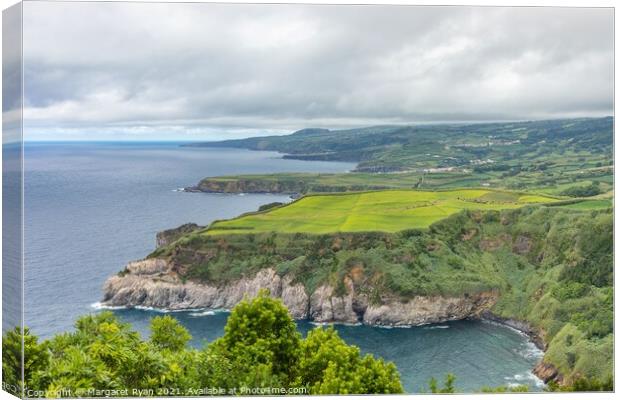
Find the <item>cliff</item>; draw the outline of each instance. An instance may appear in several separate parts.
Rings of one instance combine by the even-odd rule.
[[[218,193],[279,193],[287,194],[304,193],[307,189],[307,183],[303,180],[280,180],[258,179],[253,179],[237,178],[233,179],[207,178],[200,181],[196,186],[185,188],[186,191],[193,192]]]
[[[262,269],[256,275],[217,285],[212,285],[190,281],[184,282],[175,271],[175,266],[163,259],[151,258],[129,264],[123,274],[111,277],[105,282],[103,306],[148,307],[171,310],[194,309],[231,309],[246,296],[255,297],[261,289],[268,289],[273,297],[281,298],[295,319],[308,319],[318,322],[360,323],[379,326],[411,326],[477,317],[494,305],[497,299],[497,292],[484,292],[469,296],[455,297],[433,296],[415,296],[405,301],[395,296],[385,296],[380,303],[371,303],[366,294],[357,292],[354,284],[349,279],[345,293],[339,294],[330,285],[321,285],[309,294],[303,284],[294,282],[290,276],[279,276],[273,268]]]
[[[281,194],[328,193],[355,191],[376,190],[402,188],[410,188],[415,184],[410,181],[417,181],[418,175],[413,177],[400,175],[398,180],[379,174],[374,175],[353,173],[327,174],[305,173],[281,173],[269,175],[250,175],[203,178],[197,185],[183,189],[189,192],[222,193],[258,193]],[[373,172],[388,172],[384,169],[374,169]]]
[[[192,223],[187,223],[176,228],[162,231],[157,233],[156,238],[156,244],[157,248],[166,246],[177,240],[183,236],[190,233],[205,227]]]

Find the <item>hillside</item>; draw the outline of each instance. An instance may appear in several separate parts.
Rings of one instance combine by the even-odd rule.
[[[574,153],[582,151],[603,155],[611,154],[613,118],[538,121],[457,125],[431,125],[374,127],[344,130],[306,129],[287,135],[198,143],[191,146],[204,147],[230,147],[276,151],[287,154],[287,158],[320,160],[356,161],[360,163],[358,169],[378,171],[399,170],[431,166],[444,167],[476,164],[476,160],[483,161],[489,158],[500,161],[531,158],[543,155]]]
[[[552,194],[559,194],[574,187],[582,187],[594,184],[599,185],[602,192],[610,190],[613,179],[612,164],[613,118],[606,118],[461,125],[443,125],[400,127],[378,127],[335,131],[323,130],[302,130],[289,135],[193,144],[199,147],[233,147],[257,150],[270,150],[284,153],[285,158],[315,160],[358,161],[356,171],[344,174],[286,174],[209,177],[188,190],[211,192],[280,192],[301,193],[396,188],[431,188],[488,187],[518,190],[537,190]]]

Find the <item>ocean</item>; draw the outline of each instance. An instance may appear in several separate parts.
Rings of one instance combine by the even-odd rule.
[[[244,212],[255,210],[264,203],[290,200],[287,195],[186,193],[178,189],[196,184],[203,177],[231,174],[285,172],[344,172],[355,168],[353,163],[284,160],[278,153],[243,150],[183,147],[178,143],[27,143],[25,149],[25,188],[24,195],[25,217],[25,323],[35,335],[44,338],[72,329],[77,316],[100,311],[95,306],[102,296],[102,286],[107,277],[123,269],[129,261],[140,259],[155,250],[155,233],[190,222],[205,225],[216,219],[233,217]],[[396,363],[407,392],[418,392],[425,389],[430,378],[435,376],[440,382],[447,373],[456,374],[458,391],[477,391],[483,386],[527,384],[533,389],[541,389],[541,382],[529,372],[542,355],[525,336],[507,327],[481,321],[460,321],[421,327],[388,329],[363,326],[336,325],[338,331],[345,340],[361,349]],[[201,346],[222,334],[227,314],[207,312],[179,312],[173,314],[189,329],[195,346]],[[130,323],[146,337],[148,333],[148,320],[158,312],[150,310],[114,310],[118,317]],[[297,323],[302,334],[314,327],[310,322],[302,321]]]

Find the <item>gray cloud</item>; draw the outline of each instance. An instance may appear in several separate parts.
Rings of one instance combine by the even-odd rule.
[[[172,4],[26,2],[24,8],[24,61],[26,88],[26,134],[31,138],[220,138],[284,132],[309,126],[334,128],[379,124],[530,119],[581,116],[610,115],[613,111],[613,13],[612,9],[445,7]]]

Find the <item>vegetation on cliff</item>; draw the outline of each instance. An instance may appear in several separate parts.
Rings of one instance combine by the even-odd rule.
[[[333,328],[315,328],[303,339],[284,306],[263,292],[256,299],[242,302],[232,311],[222,337],[200,349],[191,348],[186,345],[191,338],[186,329],[170,316],[156,317],[151,322],[151,335],[149,340],[144,340],[126,324],[120,322],[109,312],[80,318],[76,323],[76,332],[60,334],[40,343],[29,331],[24,331],[26,368],[25,385],[21,380],[21,356],[16,358],[14,349],[21,346],[21,333],[17,330],[3,337],[3,370],[5,382],[15,387],[18,395],[23,387],[26,397],[142,397],[271,394],[368,394],[403,393],[399,375],[395,365],[368,355],[361,356],[359,348],[345,344]]]
[[[394,233],[370,232],[319,234],[270,232],[209,235],[199,231],[185,236],[168,246],[158,249],[152,256],[168,258],[177,266],[177,272],[187,279],[217,284],[253,275],[262,268],[275,267],[279,274],[293,276],[310,293],[321,284],[328,284],[344,295],[353,284],[357,293],[366,293],[371,302],[380,303],[387,297],[396,296],[405,299],[417,295],[467,296],[484,291],[497,291],[500,298],[490,311],[501,318],[527,321],[548,345],[544,361],[554,366],[553,378],[567,385],[580,377],[604,379],[612,372],[613,316],[612,302],[613,296],[613,227],[611,210],[578,210],[562,207],[529,206],[512,210],[465,210],[432,224],[426,229],[411,229]]]

